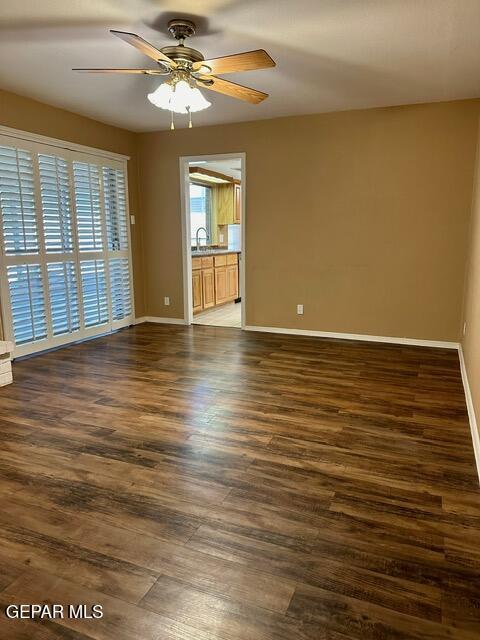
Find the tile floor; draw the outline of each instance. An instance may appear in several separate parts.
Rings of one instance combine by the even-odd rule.
[[[211,309],[195,315],[193,321],[194,324],[241,328],[241,303],[230,303],[225,305]]]

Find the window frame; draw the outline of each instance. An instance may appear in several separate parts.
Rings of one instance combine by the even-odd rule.
[[[209,210],[206,214],[206,223],[205,227],[207,230],[207,236],[208,234],[207,243],[212,240],[212,210],[213,190],[212,185],[203,183],[199,181],[193,180],[189,180],[189,202],[190,200],[190,187],[193,185],[207,189],[208,189],[209,196],[208,200],[209,206]],[[195,244],[191,244],[191,249],[197,245]],[[191,237],[191,242],[196,238]],[[191,210],[190,213],[191,216]]]
[[[131,229],[129,206],[127,157],[69,143],[54,139],[0,127],[0,145],[23,149],[30,152],[32,157],[35,208],[38,238],[38,252],[34,254],[16,255],[6,255],[4,251],[3,227],[0,223],[0,308],[5,340],[15,342],[11,310],[10,293],[7,274],[7,267],[14,264],[40,264],[44,292],[45,314],[48,330],[46,339],[15,346],[14,357],[26,355],[105,334],[132,324],[135,318]],[[69,179],[69,189],[72,224],[73,246],[72,251],[46,252],[38,154],[61,156],[66,160]],[[77,224],[73,167],[75,161],[97,164],[100,181],[100,203],[103,246],[101,251],[80,252],[78,246]],[[54,336],[51,314],[48,267],[49,263],[64,263],[74,261],[77,285],[77,299],[80,322],[80,329],[74,332]],[[107,236],[103,182],[103,170],[104,166],[123,171],[125,186],[125,210],[127,239],[128,249],[110,251]],[[108,295],[108,319],[106,323],[92,327],[85,327],[84,323],[81,270],[80,263],[85,261],[104,259],[106,284]],[[131,313],[126,317],[116,321],[112,319],[110,276],[110,259],[127,258],[129,267],[129,281],[131,304]]]

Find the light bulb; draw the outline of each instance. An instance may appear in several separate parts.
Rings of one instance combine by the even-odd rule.
[[[198,88],[191,88],[191,93],[189,109],[192,112],[200,111],[209,107],[212,104],[207,100],[205,98]]]
[[[181,80],[175,84],[174,88],[173,93],[170,100],[170,109],[175,112],[184,114],[187,113],[187,106],[189,106],[190,98],[190,94],[191,88],[185,80]]]
[[[173,94],[173,90],[171,85],[167,83],[162,83],[155,91],[147,95],[148,100],[153,104],[158,107],[164,109],[170,110],[170,101]]]
[[[147,95],[149,101],[157,107],[177,113],[185,114],[202,110],[207,108],[211,105],[197,88],[193,87],[185,80],[181,79],[173,85],[169,82],[164,82],[153,92]]]

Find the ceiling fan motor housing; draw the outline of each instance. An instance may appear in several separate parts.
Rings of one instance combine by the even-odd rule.
[[[204,57],[202,53],[192,48],[183,46],[182,44],[177,46],[167,46],[162,48],[161,52],[178,63],[181,62],[185,62],[193,64],[195,62],[200,62],[204,60]]]
[[[191,21],[183,19],[173,19],[168,24],[168,28],[173,37],[180,43],[175,46],[165,46],[160,51],[173,60],[182,67],[190,68],[193,63],[202,61],[205,59],[202,53],[192,48],[184,46],[184,39],[194,35],[196,31],[196,25]]]
[[[175,39],[179,40],[183,40],[186,38],[194,35],[196,31],[196,26],[194,22],[188,20],[182,19],[174,19],[169,21],[168,25],[168,29]]]

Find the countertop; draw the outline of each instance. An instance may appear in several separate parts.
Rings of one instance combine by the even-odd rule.
[[[217,255],[237,253],[238,254],[242,252],[240,251],[231,250],[225,249],[209,249],[205,250],[197,251],[192,251],[191,255],[193,256],[191,257],[197,257]]]

